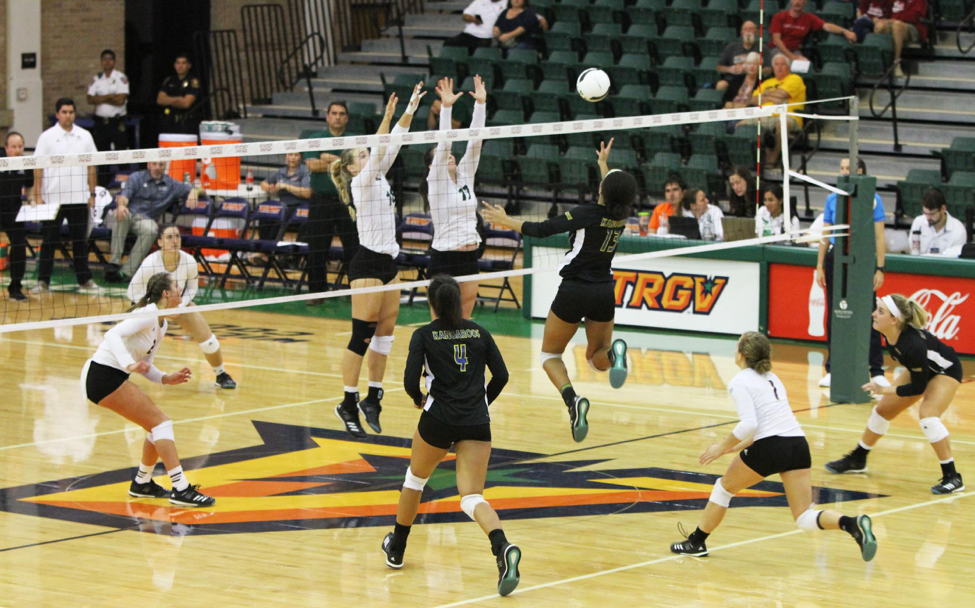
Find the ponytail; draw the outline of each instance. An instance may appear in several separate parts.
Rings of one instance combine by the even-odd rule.
[[[353,177],[348,170],[348,167],[359,152],[360,148],[346,149],[340,154],[340,159],[331,163],[328,168],[328,172],[332,181],[337,188],[341,201],[347,205],[352,205],[351,188],[351,182]]]
[[[910,325],[917,329],[925,329],[928,319],[928,313],[919,303],[900,294],[890,294],[900,313],[901,318],[899,322],[903,325]]]
[[[131,312],[137,309],[142,308],[150,304],[155,304],[159,302],[164,292],[173,289],[172,278],[167,272],[160,272],[151,276],[147,284],[146,291],[140,300],[134,305],[124,312]]]
[[[601,191],[602,199],[612,220],[625,220],[630,213],[638,191],[637,182],[631,174],[620,170],[612,170],[604,177],[601,184]]]
[[[462,311],[460,290],[457,282],[450,276],[440,273],[433,278],[428,289],[428,299],[437,318],[448,328],[457,328],[462,320]]]
[[[744,333],[739,340],[738,345],[738,350],[744,358],[747,366],[760,374],[768,373],[772,368],[770,356],[771,354],[771,347],[768,338],[763,334],[758,332],[750,331]]]

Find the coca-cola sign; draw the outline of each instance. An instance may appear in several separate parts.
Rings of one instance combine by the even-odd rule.
[[[943,341],[955,340],[960,331],[961,315],[953,314],[956,307],[968,300],[970,294],[957,291],[948,294],[936,289],[920,289],[909,296],[925,308],[929,315],[926,329]]]

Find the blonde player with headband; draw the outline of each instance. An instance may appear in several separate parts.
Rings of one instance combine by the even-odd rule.
[[[481,239],[478,233],[477,201],[474,192],[474,182],[483,143],[482,139],[471,139],[459,164],[451,151],[450,142],[444,141],[427,151],[424,158],[428,171],[427,178],[420,184],[421,193],[428,201],[435,229],[428,267],[429,276],[444,274],[455,277],[479,274],[478,249]],[[453,106],[464,94],[453,92],[453,79],[445,78],[439,81],[436,91],[441,99],[440,131],[451,130],[451,115]],[[486,114],[486,89],[480,76],[474,75],[475,92],[469,93],[475,101],[470,128],[484,128]],[[478,281],[464,281],[460,286],[464,319],[469,319],[477,300]]]
[[[394,290],[371,293],[355,293],[356,289],[385,285],[397,282],[398,269],[396,261],[399,251],[396,239],[396,214],[394,197],[385,175],[397,157],[400,144],[372,149],[360,148],[346,150],[329,167],[330,175],[344,203],[355,209],[360,245],[350,263],[348,276],[352,290],[352,335],[343,357],[344,401],[333,410],[349,434],[356,438],[366,437],[360,423],[359,410],[363,413],[369,426],[377,433],[381,433],[379,417],[381,411],[382,385],[386,364],[394,339],[393,332],[399,309],[399,292]],[[407,133],[423,94],[421,81],[415,87],[406,110],[391,133]],[[368,364],[369,392],[365,400],[359,402],[358,384],[363,359],[367,350],[371,351]],[[391,94],[377,134],[387,134],[396,107],[397,97]]]
[[[170,273],[174,278],[182,293],[181,300],[177,307],[187,311],[167,317],[189,333],[194,342],[199,345],[216,376],[215,385],[224,389],[236,389],[236,381],[225,371],[219,341],[201,314],[187,310],[198,291],[199,276],[197,262],[192,256],[182,251],[179,228],[173,224],[163,229],[157,241],[160,249],[145,258],[132,278],[127,289],[127,294],[130,301],[137,302],[145,295],[149,279],[156,274],[161,272]]]
[[[143,317],[124,320],[108,331],[92,358],[85,363],[81,377],[82,385],[87,398],[93,402],[117,413],[148,431],[138,472],[129,489],[129,496],[147,498],[168,498],[171,504],[186,507],[207,507],[215,505],[214,499],[197,491],[199,486],[190,485],[186,479],[176,450],[172,422],[137,385],[128,380],[130,373],[139,373],[151,381],[167,385],[177,385],[187,382],[192,374],[187,367],[167,375],[152,364],[167,329],[167,320],[162,317]],[[154,275],[147,281],[146,292],[130,310],[143,309],[147,311],[164,310],[177,307],[180,303],[180,291],[169,274],[162,272]],[[159,457],[164,462],[174,489],[170,492],[153,481],[152,472]]]
[[[897,378],[892,386],[883,386],[871,381],[862,388],[875,395],[882,395],[880,402],[874,407],[858,446],[842,458],[827,464],[826,469],[833,473],[862,473],[867,471],[867,456],[889,427],[890,421],[920,400],[919,413],[921,429],[937,455],[942,469],[942,480],[931,488],[933,494],[947,494],[964,491],[965,487],[961,475],[956,471],[948,431],[940,419],[951,403],[960,385],[963,375],[962,366],[954,350],[925,329],[928,314],[920,304],[899,294],[889,294],[878,299],[873,315],[873,328],[884,336],[891,359],[907,368]]]
[[[671,552],[704,557],[708,555],[706,540],[721,522],[734,495],[776,473],[780,475],[793,517],[801,530],[844,530],[852,536],[859,546],[864,561],[871,561],[876,553],[877,545],[868,515],[850,517],[831,510],[813,509],[809,447],[803,431],[791,410],[783,383],[771,370],[771,347],[767,337],[757,332],[745,332],[738,341],[735,354],[735,362],[741,370],[731,381],[728,388],[741,421],[721,443],[712,445],[700,456],[700,463],[705,466],[723,455],[742,449],[715,484],[698,526],[685,540],[671,544]]]

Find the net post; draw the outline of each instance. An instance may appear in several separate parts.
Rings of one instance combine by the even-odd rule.
[[[850,145],[849,159],[851,174],[856,174],[859,153],[858,148],[858,130],[859,98],[855,95],[850,98],[849,109],[849,114],[851,118],[850,123],[850,138],[849,147]]]
[[[788,139],[788,125],[787,106],[783,106],[778,118],[780,130],[783,180],[783,201],[784,222],[783,229],[785,233],[792,233],[791,214],[790,169]]]

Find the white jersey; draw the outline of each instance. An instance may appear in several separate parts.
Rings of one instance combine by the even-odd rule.
[[[185,307],[190,303],[198,292],[199,282],[198,266],[196,260],[189,254],[180,250],[178,264],[175,270],[171,272],[165,267],[162,250],[158,250],[145,258],[132,278],[127,290],[127,295],[130,301],[137,302],[145,295],[149,279],[155,274],[163,272],[170,272],[176,283],[182,290],[180,307]]]
[[[777,217],[773,217],[767,207],[763,206],[758,211],[755,218],[757,233],[760,236],[767,236],[784,234],[785,214],[781,212]],[[794,216],[791,219],[792,233],[800,231],[800,225],[798,217]]]
[[[396,240],[395,200],[385,175],[397,157],[400,145],[385,146],[385,154],[382,147],[371,150],[369,160],[364,168],[351,181],[351,193],[356,212],[356,223],[360,241],[360,245],[374,252],[389,255],[394,258],[399,254],[399,246]],[[392,130],[392,134],[406,133],[408,130],[397,125]]]
[[[751,438],[755,441],[772,436],[805,436],[790,407],[784,386],[779,378],[772,372],[760,374],[749,367],[737,373],[729,385],[728,391],[734,402],[740,419],[739,423],[732,432],[740,440]]]
[[[151,364],[167,330],[167,323],[163,318],[161,327],[157,317],[143,317],[124,320],[107,332],[103,341],[99,346],[91,360],[100,364],[129,373],[128,366],[142,360],[150,364],[150,370],[142,375],[151,381],[160,383],[165,374]],[[155,304],[151,304],[140,310],[159,310]]]
[[[477,232],[477,202],[474,192],[474,182],[483,140],[468,140],[466,152],[456,167],[456,183],[450,178],[447,166],[447,155],[451,152],[450,142],[439,142],[428,178],[428,194],[434,227],[434,238],[431,246],[438,251],[452,251],[466,246],[479,244],[481,240]],[[475,103],[470,128],[483,128],[486,116],[486,104]],[[440,131],[451,131],[451,118],[452,108],[441,107]]]
[[[706,240],[718,242],[724,241],[723,226],[722,222],[723,214],[722,210],[716,205],[708,204],[707,210],[697,219],[702,240]],[[685,217],[695,217],[691,211],[684,210],[682,214]]]
[[[87,94],[91,96],[101,96],[106,95],[129,94],[129,82],[126,76],[117,70],[113,70],[111,74],[107,76],[102,71],[95,75],[90,83]],[[107,118],[126,115],[126,103],[121,106],[105,103],[95,105],[95,116]]]

